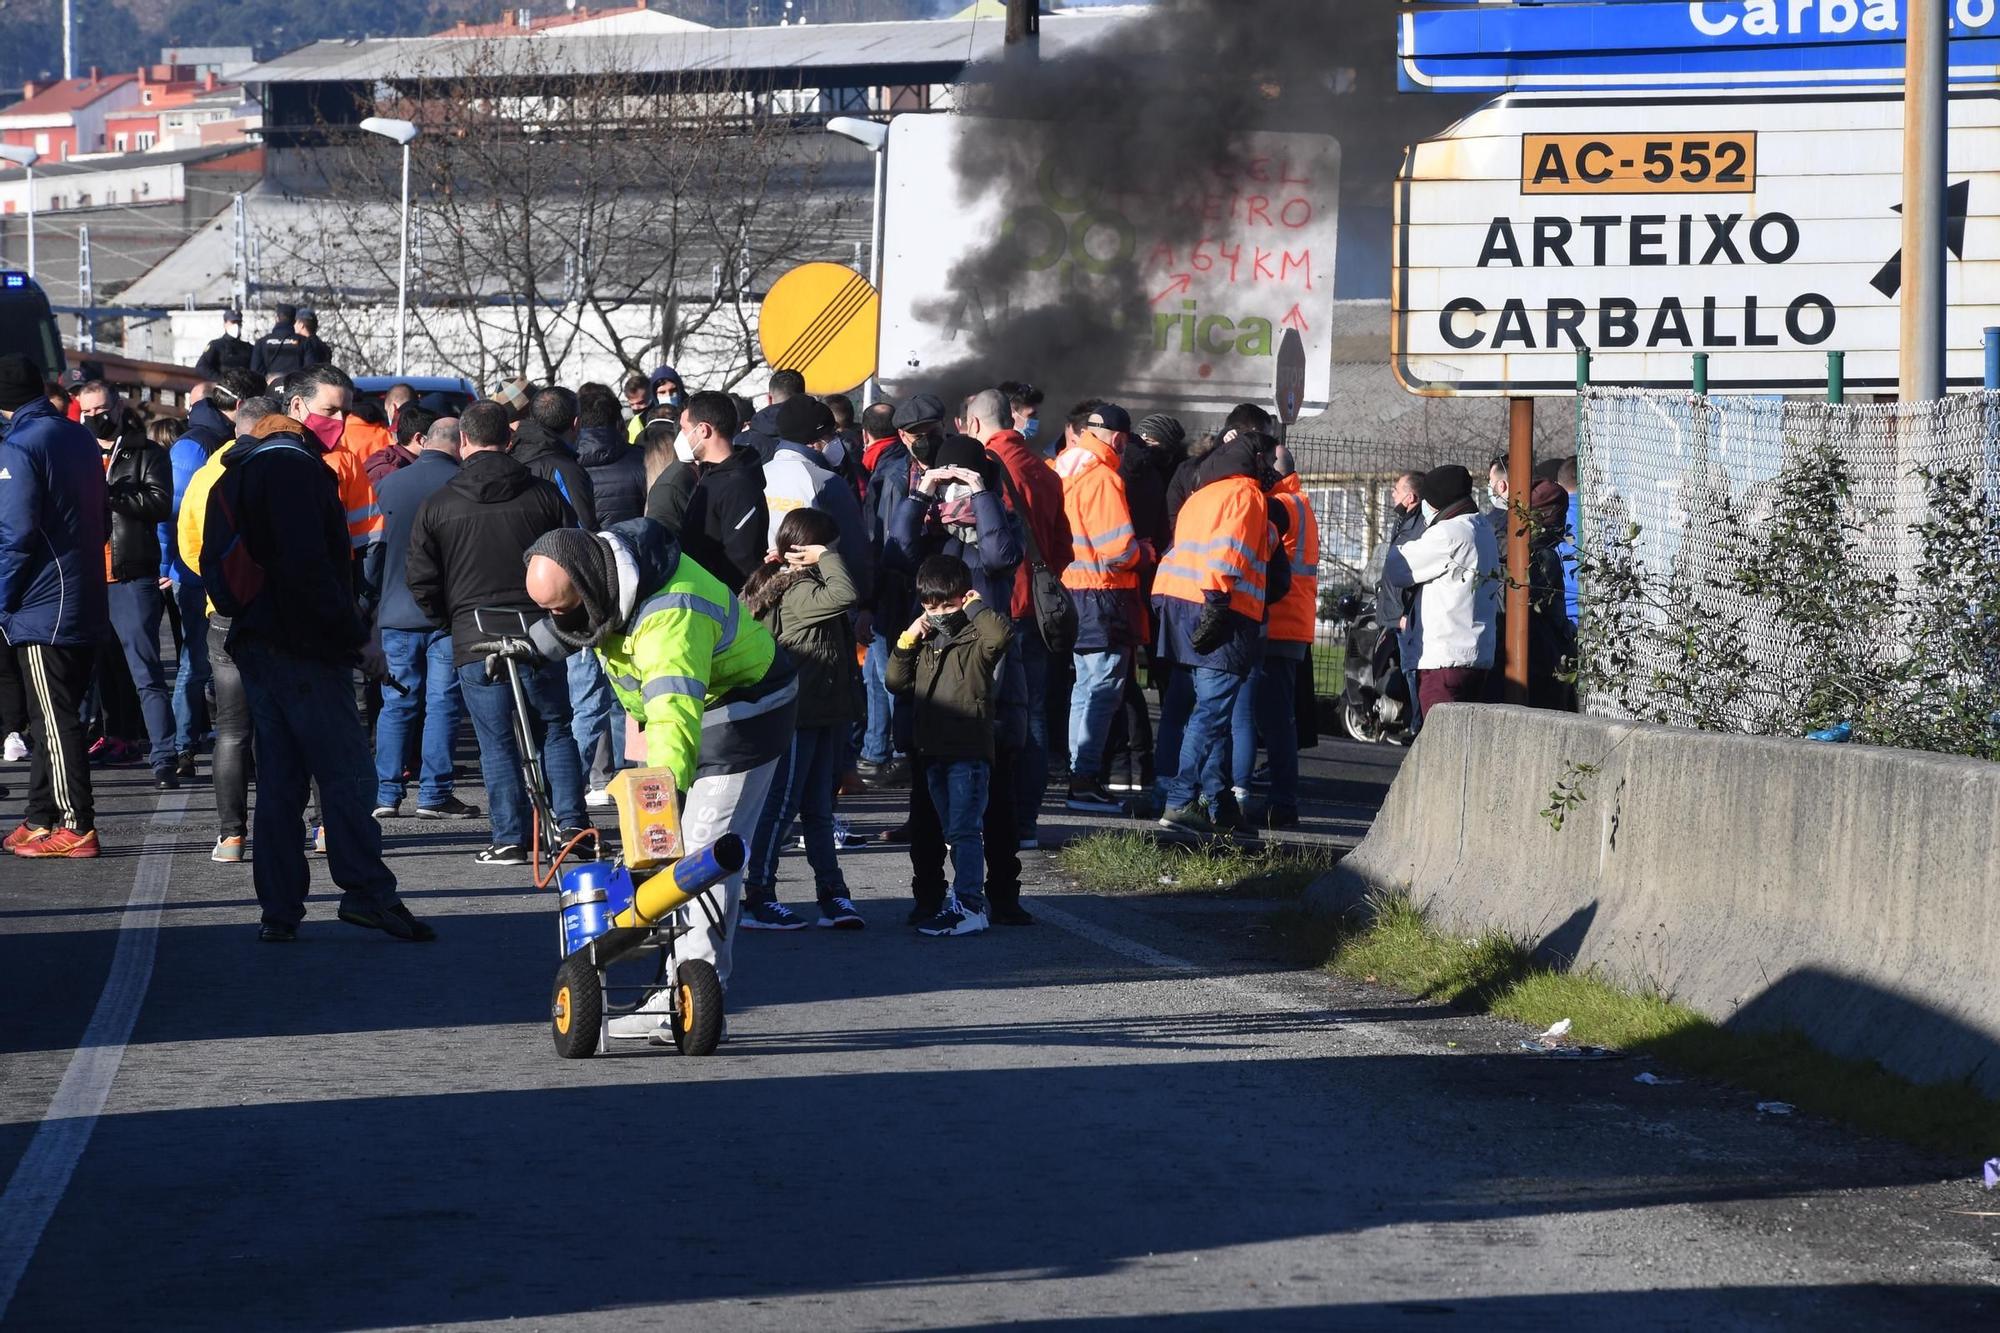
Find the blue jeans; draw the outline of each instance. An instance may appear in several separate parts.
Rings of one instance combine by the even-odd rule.
[[[183,573],[173,588],[181,620],[183,640],[173,687],[172,704],[175,721],[175,746],[179,753],[192,753],[201,737],[210,729],[210,715],[206,694],[212,675],[208,651],[205,585],[197,578]]]
[[[1233,742],[1232,785],[1247,787],[1261,735],[1269,760],[1270,779],[1269,804],[1275,807],[1297,806],[1298,751],[1295,715],[1299,658],[1290,656],[1268,656],[1260,662],[1237,697],[1233,713]]]
[[[1193,706],[1188,715],[1176,762],[1170,772],[1162,771],[1162,793],[1168,809],[1184,807],[1200,796],[1214,797],[1227,787],[1226,758],[1229,749],[1231,717],[1237,697],[1247,678],[1227,672],[1199,667],[1188,670],[1193,685]]]
[[[112,582],[107,589],[110,623],[136,689],[150,745],[149,760],[155,773],[172,767],[175,761],[176,729],[171,692],[160,656],[159,631],[165,608],[164,596],[154,577]]]
[[[1194,702],[1193,679],[1189,668],[1170,662],[1165,664],[1166,678],[1162,693],[1160,717],[1155,736],[1155,786],[1164,793],[1167,778],[1178,772],[1180,751],[1188,717]]]
[[[572,710],[572,733],[588,788],[595,790],[609,783],[618,765],[618,755],[622,748],[623,716],[595,651],[579,651],[567,659],[567,681]],[[615,729],[617,740],[611,738]]]
[[[1122,697],[1129,656],[1122,651],[1073,654],[1076,678],[1071,698],[1069,747],[1071,756],[1072,782],[1099,782],[1112,718]]]
[[[1016,641],[1019,645],[1026,684],[1028,716],[1028,742],[1014,755],[1013,788],[1017,829],[1021,839],[1036,837],[1039,811],[1048,787],[1048,745],[1047,700],[1050,658],[1037,622],[1031,617],[1015,621]]]
[[[834,793],[846,755],[847,739],[845,726],[827,726],[798,729],[788,753],[780,758],[755,829],[749,862],[744,875],[746,902],[755,903],[774,901],[778,862],[795,816],[802,820],[808,861],[814,872],[817,901],[824,907],[832,898],[849,896],[838,858],[833,826]]]
[[[950,845],[953,870],[953,890],[962,895],[983,895],[986,880],[983,830],[991,768],[985,759],[929,759],[924,767],[927,790],[939,818],[944,839]]]
[[[327,842],[327,863],[333,882],[344,891],[343,905],[379,910],[397,903],[396,879],[383,860],[380,824],[371,815],[372,772],[366,735],[358,713],[352,668],[293,656],[260,641],[240,642],[230,656],[241,674],[251,720],[257,776],[253,831],[253,882],[264,922],[295,925],[304,918],[310,875],[305,852],[305,814],[311,785],[317,783]]]
[[[885,675],[890,649],[889,636],[878,630],[868,647],[863,670],[867,707],[866,722],[860,757],[866,762],[879,765],[887,762],[894,754],[892,714],[892,697],[886,686]]]
[[[493,843],[524,845],[528,844],[530,809],[521,769],[521,755],[513,731],[514,699],[505,673],[488,682],[481,662],[459,667],[458,678],[466,710],[472,719],[479,744],[481,770],[489,801]],[[565,667],[557,663],[520,669],[521,688],[531,715],[523,721],[540,749],[543,771],[558,824],[564,828],[583,827],[585,822],[581,765],[571,730],[573,722]],[[556,830],[542,830],[544,846],[551,844]]]
[[[436,807],[451,797],[453,790],[452,744],[464,708],[458,678],[452,666],[452,639],[446,630],[404,630],[384,628],[380,634],[390,676],[410,692],[406,695],[385,687],[376,729],[375,769],[377,805],[398,805],[405,792],[403,773],[409,727],[422,708],[419,807]]]

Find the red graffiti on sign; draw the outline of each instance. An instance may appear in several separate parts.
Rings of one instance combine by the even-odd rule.
[[[1306,291],[1315,291],[1312,251],[1308,248],[1298,252],[1252,245],[1248,246],[1206,237],[1195,243],[1184,256],[1166,241],[1155,244],[1144,263],[1144,272],[1171,275],[1183,293],[1195,274],[1207,275],[1231,285],[1277,283],[1299,286]],[[1154,298],[1155,303],[1173,292],[1168,291]]]

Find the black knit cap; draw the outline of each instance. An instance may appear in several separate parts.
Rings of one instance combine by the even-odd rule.
[[[1470,498],[1472,493],[1472,481],[1469,471],[1461,465],[1451,464],[1434,468],[1425,474],[1421,490],[1421,499],[1440,512]]]
[[[47,390],[41,371],[35,363],[23,354],[0,355],[0,410],[14,411],[45,395]]]
[[[550,619],[553,630],[562,641],[576,648],[595,648],[616,628],[619,618],[618,582],[616,560],[608,539],[574,528],[559,528],[546,533],[528,548],[527,557],[545,556],[564,570],[582,597],[582,611],[557,614]]]
[[[817,399],[798,394],[779,405],[775,422],[780,440],[801,444],[815,444],[835,433],[836,426],[830,409]]]

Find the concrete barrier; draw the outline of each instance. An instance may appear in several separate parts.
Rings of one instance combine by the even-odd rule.
[[[1371,892],[1406,890],[1447,929],[1503,928],[1576,967],[1594,967],[1623,986],[1652,987],[1730,1026],[1797,1029],[1825,1051],[1872,1060],[1918,1082],[1969,1079],[1991,1096],[2000,1089],[2000,764],[1889,749],[1713,734],[1505,707],[1445,706],[1428,718],[1365,841],[1307,894],[1315,911],[1348,911]],[[1587,795],[1558,832],[1540,813],[1574,762],[1599,768],[1582,782]]]

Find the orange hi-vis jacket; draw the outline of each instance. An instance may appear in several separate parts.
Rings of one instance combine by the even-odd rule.
[[[395,435],[388,427],[375,425],[350,414],[345,419],[341,444],[341,448],[351,453],[364,462],[375,453],[395,442]]]
[[[1269,497],[1284,508],[1289,522],[1282,537],[1283,555],[1290,563],[1291,583],[1289,590],[1271,608],[1267,637],[1277,641],[1310,643],[1314,637],[1317,608],[1317,572],[1320,555],[1318,526],[1313,508],[1303,492],[1296,475],[1281,478]]]
[[[325,450],[323,460],[335,475],[352,548],[357,552],[369,544],[382,540],[384,522],[372,484],[366,474],[362,460],[345,447]]]
[[[1263,624],[1266,607],[1266,567],[1280,549],[1262,488],[1249,476],[1232,476],[1201,487],[1183,505],[1176,521],[1174,545],[1154,576],[1154,598],[1164,597],[1202,605],[1210,592],[1227,593],[1229,608],[1255,624]]]
[[[1063,506],[1072,534],[1072,561],[1062,574],[1062,583],[1073,591],[1137,589],[1143,553],[1137,540],[1115,451],[1090,432],[1083,432],[1076,443],[1061,452],[1053,465],[1062,482]]]

